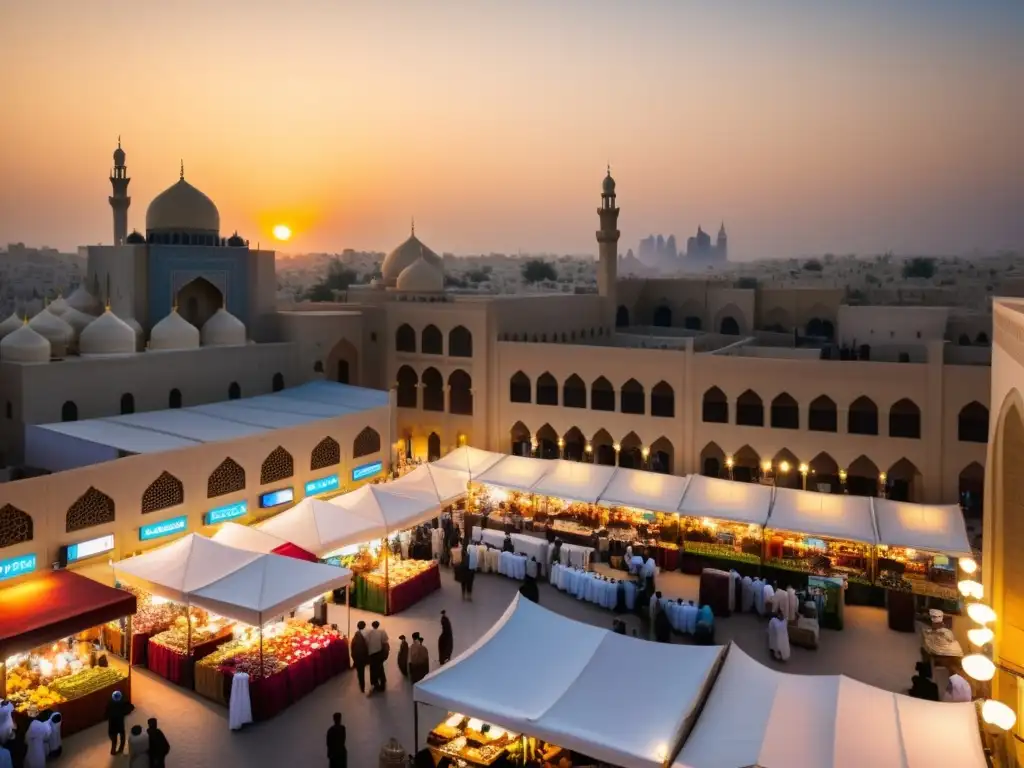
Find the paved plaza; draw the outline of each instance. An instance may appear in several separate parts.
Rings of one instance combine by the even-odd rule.
[[[368,697],[360,694],[354,672],[348,672],[327,683],[272,720],[232,734],[227,727],[227,709],[165,682],[145,670],[133,671],[133,698],[137,708],[129,720],[129,726],[156,715],[173,748],[167,764],[173,768],[223,768],[227,766],[284,766],[288,768],[326,766],[325,734],[334,711],[342,711],[348,730],[349,765],[365,768],[376,765],[382,743],[396,736],[409,750],[413,748],[413,710],[410,684],[399,674],[394,661],[399,635],[420,631],[430,650],[432,670],[436,665],[440,610],[445,609],[453,623],[456,655],[480,638],[502,614],[517,591],[518,583],[493,573],[475,578],[473,602],[463,602],[450,570],[442,569],[443,589],[399,616],[385,618],[353,610],[351,621],[380,619],[392,640],[392,656],[388,663],[388,691]],[[893,691],[908,688],[918,647],[917,636],[889,631],[884,610],[848,606],[844,631],[822,630],[820,647],[816,652],[793,647],[793,657],[784,667],[787,672],[809,674],[843,674]],[[60,764],[68,768],[128,767],[128,756],[110,756],[105,724],[66,739]],[[766,624],[751,615],[740,615],[716,621],[716,643],[734,642],[763,663],[772,664],[767,650]],[[541,586],[540,604],[563,615],[598,626],[610,627],[614,614],[566,595],[545,584]],[[697,579],[676,573],[662,575],[659,586],[667,597],[696,598]],[[529,685],[537,672],[530,669],[494,669],[493,685]],[[618,696],[629,683],[613,670],[608,677],[608,696]],[[331,605],[330,619],[345,629],[346,609]],[[538,660],[546,653],[546,637],[537,636],[534,649]],[[421,710],[422,734],[436,721]],[[641,628],[638,618],[626,616],[629,629]]]

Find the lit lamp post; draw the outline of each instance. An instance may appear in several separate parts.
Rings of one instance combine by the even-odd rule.
[[[613,448],[615,455],[615,466],[619,466],[619,459],[621,448],[621,444],[617,442],[613,443]]]
[[[809,471],[809,466],[805,463],[801,463],[798,468],[801,476],[801,482],[802,490],[807,491],[807,479]]]
[[[532,436],[530,440],[531,450],[531,456],[536,456],[538,451],[538,441],[536,437]]]
[[[586,442],[584,449],[585,457],[585,461],[592,464],[593,458],[593,448],[591,442]]]
[[[564,458],[564,452],[565,442],[563,437],[559,437],[557,441],[559,452],[559,457],[560,459]]]
[[[645,446],[641,448],[642,462],[643,469],[648,469],[648,461],[650,453],[650,449]]]
[[[762,479],[769,478],[772,468],[772,464],[770,460],[766,460],[761,463]]]
[[[734,460],[732,456],[726,456],[725,463],[727,470],[729,480],[734,480],[733,474],[734,464]]]
[[[845,469],[840,469],[838,475],[842,490],[844,494],[848,493],[847,486],[847,473]]]
[[[885,499],[887,495],[887,473],[881,472],[878,479],[879,483],[878,493],[879,497]]]

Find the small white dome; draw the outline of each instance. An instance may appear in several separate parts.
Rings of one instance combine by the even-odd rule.
[[[67,347],[73,340],[75,336],[74,329],[61,318],[44,309],[29,321],[29,327],[46,338],[50,344],[53,357],[60,359],[66,354]]]
[[[51,346],[47,338],[31,328],[28,324],[23,323],[21,327],[4,337],[0,342],[0,360],[21,363],[42,363],[49,362],[51,355]]]
[[[95,316],[102,312],[103,308],[101,304],[88,290],[84,284],[80,284],[68,298],[66,302],[68,306],[72,307],[84,313]]]
[[[0,324],[0,339],[4,338],[11,333],[17,330],[24,325],[24,320],[15,313],[11,313],[13,314]]]
[[[394,286],[401,272],[413,264],[422,257],[439,268],[441,268],[443,263],[441,258],[429,248],[422,243],[413,233],[408,239],[387,255],[381,267],[382,277],[386,285]]]
[[[144,331],[142,327],[134,317],[126,316],[122,319],[128,326],[132,328],[135,333],[136,339],[136,351],[141,351],[144,347]]]
[[[200,332],[196,327],[179,315],[176,309],[172,309],[171,313],[156,324],[151,330],[148,350],[155,351],[193,349],[200,347]]]
[[[58,295],[59,296],[47,305],[47,310],[58,316],[62,316],[69,307],[66,301],[62,296]]]
[[[203,346],[237,346],[246,344],[246,329],[243,323],[225,309],[221,308],[208,319],[201,329],[201,340]]]
[[[83,355],[113,355],[130,354],[136,351],[136,335],[134,329],[107,309],[101,316],[93,321],[81,334],[79,338],[79,353]]]
[[[71,326],[76,340],[88,325],[95,321],[97,317],[85,313],[69,305],[59,319]]]
[[[398,275],[396,288],[400,291],[405,291],[423,293],[435,293],[442,292],[444,288],[444,276],[442,270],[428,261],[423,255]]]

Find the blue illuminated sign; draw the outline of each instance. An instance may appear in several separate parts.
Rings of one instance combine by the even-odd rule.
[[[259,504],[261,508],[268,508],[277,506],[294,501],[294,493],[293,488],[290,487],[265,493],[259,497]]]
[[[225,506],[214,509],[207,512],[204,517],[204,521],[206,525],[213,525],[247,515],[247,503],[243,501],[235,504]]]
[[[363,465],[355,468],[352,472],[352,480],[357,481],[377,475],[382,471],[383,467],[382,461],[377,461],[372,463]]]
[[[83,542],[67,546],[64,559],[64,562],[68,564],[109,552],[114,549],[114,538],[113,534],[107,535]]]
[[[340,485],[339,475],[336,474],[310,481],[305,484],[305,495],[310,496],[338,489]]]
[[[181,516],[160,522],[145,525],[140,528],[139,537],[141,541],[146,541],[171,535],[187,530],[188,526],[188,520],[187,516]]]
[[[10,579],[18,576],[33,572],[36,568],[36,554],[28,554],[23,556],[0,560],[0,580]]]

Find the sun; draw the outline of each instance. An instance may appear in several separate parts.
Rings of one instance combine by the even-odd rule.
[[[279,224],[274,226],[272,231],[275,238],[280,241],[286,241],[290,239],[292,232],[288,226],[283,224]]]

